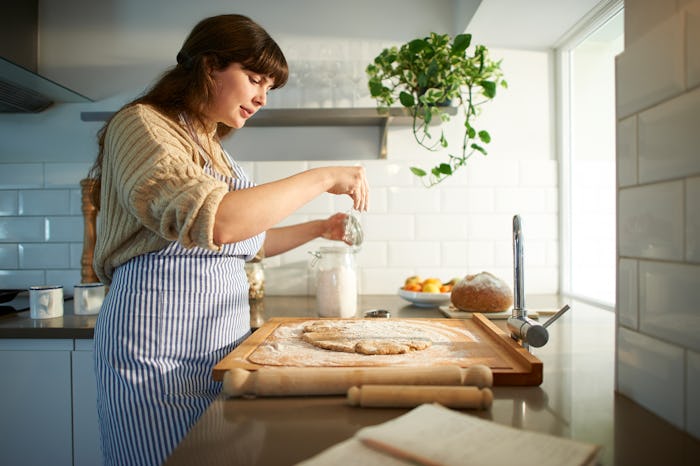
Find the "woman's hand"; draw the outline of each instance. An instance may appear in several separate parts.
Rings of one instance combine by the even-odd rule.
[[[337,213],[322,221],[321,237],[325,239],[339,241],[344,241],[345,233],[345,220],[348,216],[343,213]],[[346,241],[347,244],[351,244]]]
[[[364,168],[360,166],[352,166],[348,167],[327,167],[331,172],[333,183],[328,192],[334,194],[345,194],[349,196],[353,199],[353,208],[358,211],[366,211],[368,207],[368,199],[369,189],[365,174]]]

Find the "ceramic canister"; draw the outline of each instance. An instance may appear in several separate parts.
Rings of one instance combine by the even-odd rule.
[[[43,285],[41,286],[33,286],[29,287],[30,301],[30,317],[33,319],[41,319],[59,317],[63,315],[63,287],[58,285]]]
[[[74,313],[77,315],[89,315],[99,313],[105,296],[105,286],[101,283],[82,283],[74,286]]]

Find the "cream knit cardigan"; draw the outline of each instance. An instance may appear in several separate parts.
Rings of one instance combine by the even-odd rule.
[[[186,128],[147,105],[138,104],[124,109],[114,116],[105,133],[104,155],[102,168],[100,209],[97,219],[97,234],[93,265],[97,275],[103,283],[110,285],[115,268],[136,256],[162,249],[174,240],[187,248],[198,247],[217,251],[221,248],[213,242],[213,228],[215,215],[219,204],[228,190],[228,185],[205,173],[202,167],[203,163],[196,144]],[[231,169],[213,134],[198,134],[199,142],[208,149],[214,165],[224,173],[231,174]]]

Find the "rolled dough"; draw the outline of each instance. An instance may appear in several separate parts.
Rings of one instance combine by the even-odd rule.
[[[322,349],[339,352],[356,353],[368,355],[384,355],[403,354],[413,351],[423,350],[431,346],[432,340],[421,334],[419,329],[414,326],[410,326],[398,321],[373,321],[373,325],[369,329],[365,321],[338,321],[330,322],[316,321],[304,326],[302,336],[303,341]]]

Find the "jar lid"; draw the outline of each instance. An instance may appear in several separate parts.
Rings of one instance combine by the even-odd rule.
[[[352,246],[358,247],[362,244],[364,237],[363,230],[359,220],[357,216],[352,211],[347,214],[345,221],[345,230],[343,240],[344,241]]]

